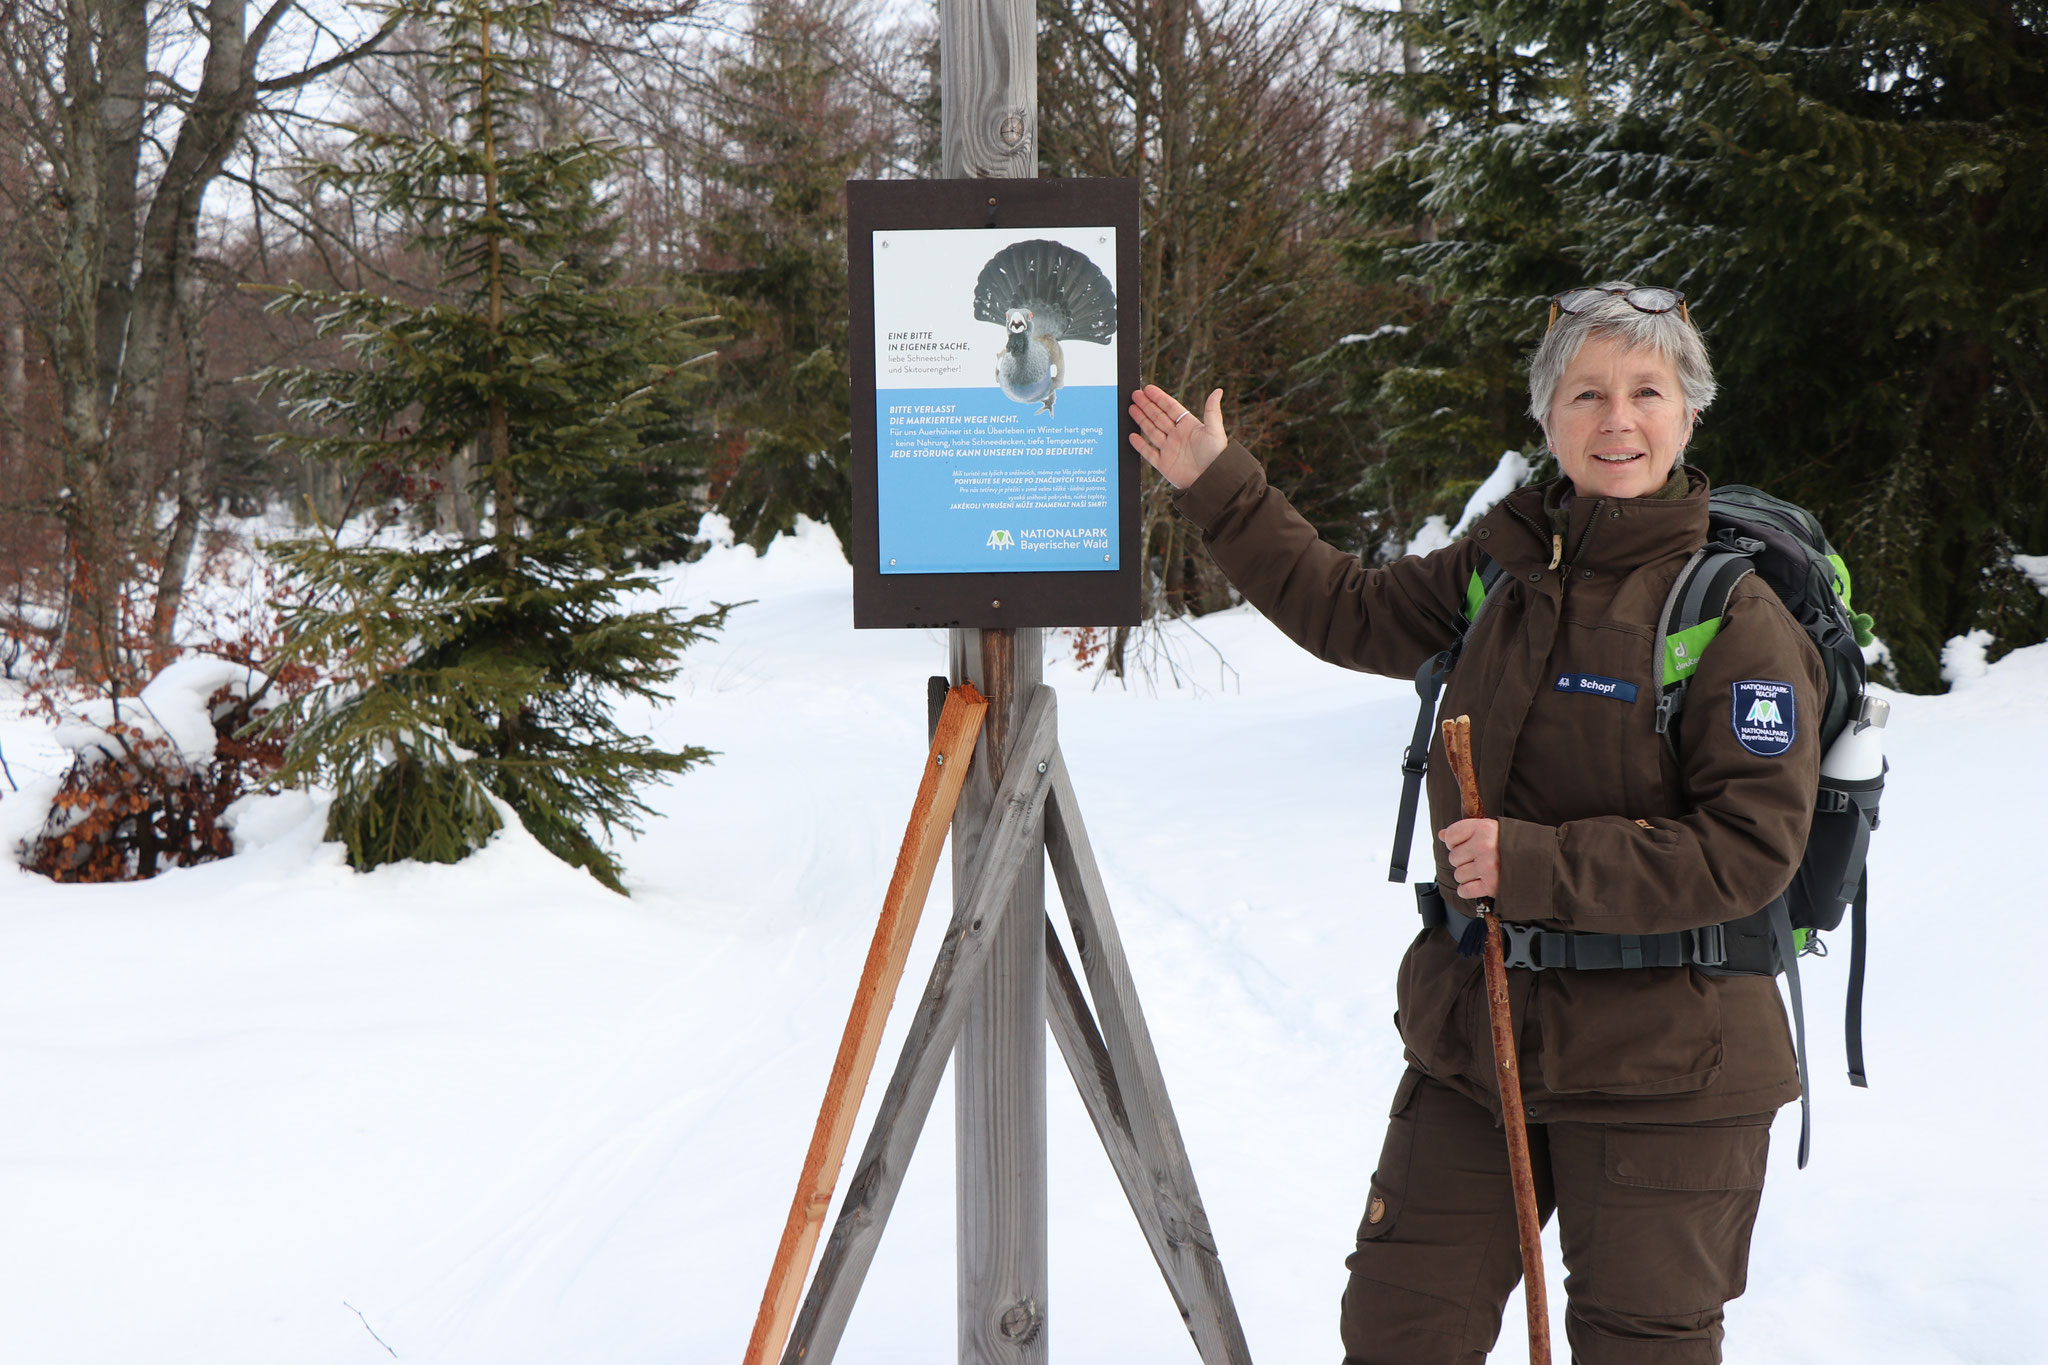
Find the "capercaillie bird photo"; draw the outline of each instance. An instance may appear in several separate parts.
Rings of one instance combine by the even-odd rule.
[[[1018,402],[1040,404],[1040,412],[1052,415],[1058,390],[1065,385],[1067,368],[1061,344],[1078,340],[1106,346],[1116,334],[1116,297],[1106,274],[1083,253],[1055,240],[1030,240],[1009,245],[992,257],[979,273],[974,293],[974,318],[1006,327],[1009,336],[996,364],[997,383],[1005,395]]]

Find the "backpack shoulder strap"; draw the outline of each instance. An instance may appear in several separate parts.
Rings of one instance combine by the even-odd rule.
[[[1467,586],[1465,614],[1467,635],[1476,623],[1504,575],[1504,571],[1492,556],[1482,551]]]
[[[1506,576],[1498,562],[1482,551],[1466,588],[1464,629],[1450,646],[1425,660],[1417,671],[1414,684],[1420,703],[1414,731],[1402,759],[1403,784],[1390,863],[1389,881],[1396,883],[1406,882],[1422,783],[1433,736],[1433,725],[1439,694],[1469,635]]]
[[[1721,627],[1730,597],[1738,581],[1754,571],[1754,556],[1762,547],[1757,541],[1730,537],[1714,539],[1697,551],[1677,575],[1659,619],[1655,653],[1661,678],[1654,726],[1676,755],[1677,722],[1684,705],[1687,686],[1705,651]]]

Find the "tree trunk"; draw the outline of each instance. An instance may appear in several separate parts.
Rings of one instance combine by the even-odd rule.
[[[0,359],[0,401],[5,407],[4,421],[0,421],[0,451],[4,453],[9,478],[20,478],[23,472],[22,462],[25,452],[21,426],[26,420],[27,386],[26,382],[25,327],[20,298],[11,290],[0,290],[0,348],[4,348],[4,359]]]
[[[466,443],[447,458],[438,470],[439,486],[435,496],[435,528],[437,533],[462,539],[473,538],[479,533],[480,525],[473,486],[476,470],[475,443]]]
[[[139,202],[139,181],[146,103],[149,16],[146,0],[90,0],[89,14],[100,26],[96,109],[87,106],[83,116],[97,118],[104,157],[99,168],[100,189],[99,212],[103,243],[96,284],[98,302],[95,331],[96,377],[105,403],[115,401],[123,362],[133,287],[133,270]],[[68,92],[76,99],[81,88],[73,84]]]
[[[105,451],[105,394],[98,362],[98,313],[106,239],[103,203],[107,157],[106,129],[97,109],[100,81],[92,38],[96,13],[87,0],[65,0],[63,83],[71,97],[57,108],[60,145],[54,149],[53,170],[65,219],[53,266],[58,301],[52,327],[52,364],[57,384],[63,488],[58,501],[68,567],[59,663],[79,668],[104,651],[96,647],[113,545],[102,543]]]
[[[291,76],[259,81],[255,64],[265,42],[294,7],[281,1],[266,8],[253,33],[245,28],[250,0],[203,0],[205,49],[197,88],[178,97],[177,131],[153,176],[145,178],[141,152],[153,107],[169,107],[169,97],[152,94],[148,68],[149,0],[53,0],[62,44],[49,123],[31,128],[56,180],[53,197],[61,218],[51,264],[57,292],[50,358],[58,397],[64,490],[61,506],[69,562],[62,655],[74,664],[101,671],[118,664],[117,595],[127,590],[133,538],[151,531],[149,440],[195,251],[202,201],[264,91],[297,85],[376,47],[396,21],[358,48]]]
[[[501,368],[497,349],[504,322],[504,265],[501,240],[494,234],[487,241],[488,325],[493,347],[488,369],[493,387],[487,404],[486,451],[494,482],[493,532],[501,562],[508,573],[516,566],[518,557],[516,490],[509,445],[509,421],[504,399],[496,388]],[[482,112],[483,180],[487,217],[496,221],[499,212],[495,130],[491,121],[494,108],[492,40],[489,11],[484,11],[480,27],[482,87],[477,103]]]
[[[140,478],[148,458],[143,445],[149,439],[197,246],[198,227],[204,195],[224,165],[256,100],[255,52],[243,32],[247,0],[211,0],[206,9],[208,41],[199,87],[185,113],[134,248],[135,284],[127,318],[116,411],[126,470]]]
[[[175,655],[175,625],[181,606],[191,557],[204,509],[207,439],[210,429],[210,370],[204,330],[205,322],[197,282],[188,280],[180,311],[187,370],[187,385],[181,422],[176,477],[176,508],[163,555],[150,635],[151,649],[157,668],[170,661]]]

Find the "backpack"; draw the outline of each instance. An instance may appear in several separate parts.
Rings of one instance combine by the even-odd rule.
[[[1845,1034],[1851,1084],[1867,1088],[1861,1037],[1861,1002],[1867,946],[1867,854],[1884,784],[1884,770],[1874,777],[1852,780],[1823,776],[1802,861],[1785,892],[1765,908],[1717,927],[1662,935],[1563,933],[1502,924],[1511,949],[1510,966],[1592,968],[1687,965],[1712,974],[1785,974],[1792,1007],[1802,1110],[1799,1166],[1806,1166],[1810,1147],[1810,1099],[1798,957],[1827,953],[1819,936],[1851,917],[1852,943]],[[1710,491],[1708,540],[1679,572],[1660,616],[1655,653],[1662,666],[1653,724],[1676,755],[1676,723],[1684,708],[1689,680],[1719,629],[1733,588],[1752,572],[1769,585],[1817,648],[1825,666],[1828,692],[1820,724],[1820,749],[1825,756],[1844,734],[1882,724],[1886,703],[1870,696],[1861,646],[1870,642],[1871,617],[1852,610],[1850,572],[1811,512],[1749,486],[1732,485]],[[1413,737],[1402,758],[1403,786],[1389,880],[1404,882],[1440,689],[1505,574],[1483,553],[1467,587],[1464,633],[1418,669],[1415,685],[1421,704]],[[1446,907],[1432,883],[1416,887],[1425,922],[1462,932],[1464,917]]]

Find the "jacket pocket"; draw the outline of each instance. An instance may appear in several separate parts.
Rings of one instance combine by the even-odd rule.
[[[1448,934],[1439,928],[1425,930],[1415,941],[1403,959],[1397,975],[1397,1023],[1404,1045],[1433,1077],[1468,1076],[1474,1069],[1465,1016],[1479,971],[1477,962],[1460,959]]]
[[[1542,973],[1534,995],[1541,1037],[1540,1061],[1545,1087],[1558,1094],[1593,1093],[1646,1096],[1683,1094],[1705,1088],[1717,1078],[1725,1060],[1719,995],[1688,968],[1587,971],[1558,970]]]

